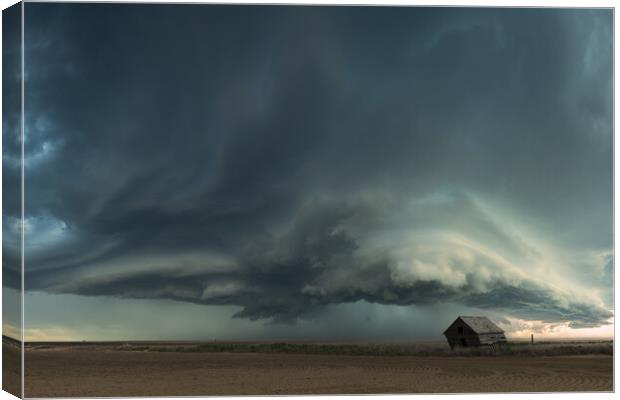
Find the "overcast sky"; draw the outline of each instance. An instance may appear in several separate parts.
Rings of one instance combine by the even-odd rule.
[[[25,4],[25,165],[26,333],[29,338],[114,339],[138,338],[189,339],[284,339],[393,340],[441,338],[441,332],[458,315],[489,315],[512,335],[538,333],[571,336],[611,335],[613,268],[612,237],[612,10],[512,9],[75,4]],[[3,207],[5,269],[18,272],[19,201]],[[4,119],[5,133],[4,180],[19,179],[15,117]],[[4,286],[19,287],[19,273],[4,273]]]

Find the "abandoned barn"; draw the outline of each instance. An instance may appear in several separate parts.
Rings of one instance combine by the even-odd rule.
[[[489,345],[494,346],[498,344],[506,343],[506,339],[504,331],[486,317],[470,316],[459,316],[443,333],[452,349],[457,346],[466,347]]]

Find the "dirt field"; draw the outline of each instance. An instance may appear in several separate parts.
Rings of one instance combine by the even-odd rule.
[[[21,396],[21,357],[19,344],[5,341],[3,337],[2,350],[2,389],[16,396]]]
[[[612,355],[536,357],[502,356],[490,357],[351,356],[341,355],[242,353],[214,352],[176,352],[120,351],[105,347],[56,347],[52,346],[26,350],[26,397],[118,396],[243,395],[297,394],[429,393],[476,392],[599,391],[612,391]]]

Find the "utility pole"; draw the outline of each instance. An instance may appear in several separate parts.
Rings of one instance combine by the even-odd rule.
[[[534,336],[535,335],[531,334],[531,345],[534,345]]]

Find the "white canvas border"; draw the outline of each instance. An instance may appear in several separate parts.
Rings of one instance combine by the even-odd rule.
[[[197,1],[175,0],[92,1],[67,0],[63,2],[138,3],[184,3],[257,4],[295,4],[318,5],[350,5],[407,6],[457,6],[480,7],[562,7],[567,8],[590,7],[615,8],[614,1],[595,0],[585,1],[550,0],[534,1],[530,0],[514,1],[480,0],[476,1],[450,0],[437,1],[395,0],[375,0],[371,1],[355,0],[341,0],[337,1],[321,0],[310,1],[254,0],[250,1],[230,0]],[[586,399],[606,399],[614,397],[613,393],[578,393],[559,393],[541,394],[523,393],[489,394],[393,395],[372,395],[373,399],[381,400],[418,399],[454,399],[455,397],[469,399],[504,399],[519,400],[530,399],[533,395],[542,399],[565,399],[569,400]],[[618,175],[618,166],[615,162],[615,155],[618,149],[618,144],[615,140],[615,134],[617,121],[614,117],[614,232],[618,221],[618,217],[615,212],[618,201],[616,179]],[[333,396],[294,396],[310,400],[351,400],[358,399],[362,396]],[[263,399],[268,396],[246,396],[242,397],[209,397],[235,400],[256,400]],[[619,70],[615,60],[615,50],[619,32],[614,28],[614,78]],[[16,3],[14,0],[0,0],[2,10]],[[617,384],[617,377],[618,359],[614,356],[614,389]],[[0,391],[0,400],[14,399],[15,397],[5,392]],[[615,100],[616,87],[614,79],[614,116],[618,110]],[[157,397],[164,400],[183,399],[188,397]],[[619,277],[614,273],[614,290]],[[2,194],[1,179],[1,163],[0,166],[0,198]],[[614,309],[618,309],[617,299],[614,295]],[[617,247],[616,237],[614,234],[614,254]],[[35,2],[41,0],[27,0],[27,2]],[[1,39],[1,18],[0,20],[0,41]],[[0,110],[2,106],[2,100],[0,95]],[[0,140],[0,153],[3,146]],[[24,113],[22,107],[22,122]],[[22,92],[22,106],[24,106]],[[2,300],[0,296],[0,310]],[[614,339],[616,327],[614,325]],[[0,75],[2,72],[0,62]],[[133,397],[129,399],[139,399]]]

